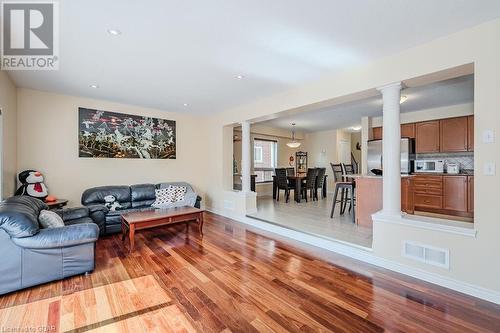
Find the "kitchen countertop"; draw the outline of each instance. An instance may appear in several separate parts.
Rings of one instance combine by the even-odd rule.
[[[365,178],[368,179],[382,179],[383,177],[382,175],[378,176],[380,175],[364,174],[352,174],[350,175],[346,175],[347,177],[355,179]],[[412,174],[401,174],[401,178],[406,178],[415,176]]]
[[[473,176],[474,174],[474,170],[462,170],[461,172],[457,174],[453,174],[444,172],[443,173],[433,172],[415,172],[414,175],[418,175],[443,176]]]

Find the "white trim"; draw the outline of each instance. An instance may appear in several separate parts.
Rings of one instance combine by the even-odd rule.
[[[475,238],[477,235],[477,231],[472,223],[466,222],[461,222],[452,220],[440,219],[422,216],[402,214],[404,215],[389,215],[385,214],[381,211],[380,211],[372,215],[372,219],[374,223],[384,223],[395,224],[422,229],[437,231],[471,237]]]
[[[401,263],[376,256],[371,251],[357,248],[351,245],[344,244],[289,229],[247,217],[233,214],[225,214],[224,212],[213,209],[207,208],[207,210],[216,214],[230,218],[240,222],[295,240],[325,249],[366,263],[375,265],[383,268],[450,289],[494,303],[500,304],[500,292],[469,283],[454,279],[418,268],[409,266]]]

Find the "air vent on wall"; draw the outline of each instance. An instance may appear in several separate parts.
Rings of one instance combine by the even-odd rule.
[[[402,255],[405,257],[420,261],[428,264],[449,269],[449,249],[443,249],[411,241],[405,241],[403,245],[403,251]]]

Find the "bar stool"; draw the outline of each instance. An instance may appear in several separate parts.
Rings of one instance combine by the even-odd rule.
[[[353,184],[353,188],[351,192],[351,197],[349,198],[347,197],[349,193],[346,190],[346,197],[344,201],[344,212],[347,204],[347,199],[350,202],[349,211],[355,206],[356,198],[355,191],[356,193],[355,182],[350,178],[345,176],[355,174],[355,166],[352,164],[347,164],[341,163],[343,172],[343,181],[347,182],[351,182]]]
[[[333,218],[334,213],[336,204],[339,203],[341,204],[341,209],[340,214],[344,214],[348,199],[350,199],[350,210],[353,204],[352,198],[355,196],[348,197],[348,193],[350,190],[352,194],[354,190],[353,182],[345,180],[342,164],[335,164],[331,163],[332,170],[334,175],[335,185],[335,189],[333,201],[332,205],[331,216],[329,217]],[[338,200],[338,193],[341,189],[341,198],[342,199]],[[344,199],[346,201],[344,204]]]

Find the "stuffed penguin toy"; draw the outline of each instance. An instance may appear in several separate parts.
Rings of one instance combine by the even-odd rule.
[[[111,211],[115,211],[123,207],[120,204],[113,195],[108,195],[104,197],[105,204],[104,205]]]
[[[48,196],[48,190],[44,183],[43,184],[44,179],[42,174],[35,170],[26,170],[18,174],[19,180],[22,184],[15,193],[15,195],[25,195],[37,198],[43,200]]]

